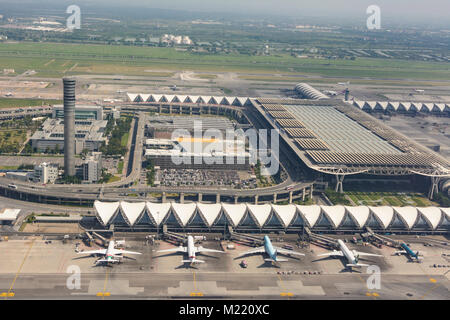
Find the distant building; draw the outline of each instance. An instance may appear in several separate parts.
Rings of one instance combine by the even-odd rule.
[[[103,120],[103,106],[81,105],[75,105],[75,120]],[[63,105],[54,105],[52,113],[52,118],[64,118],[64,109]]]
[[[15,209],[3,208],[5,209],[0,209],[0,225],[13,225],[17,219],[18,216],[21,210],[22,209]]]
[[[44,162],[39,165],[35,166],[34,169],[33,180],[36,182],[45,183],[43,184],[50,183],[54,183],[58,178],[58,165],[54,164],[49,164]]]
[[[34,176],[33,172],[6,172],[5,177],[9,179],[14,179],[19,181],[28,182],[32,181]]]
[[[82,179],[83,181],[91,183],[96,182],[101,178],[102,172],[102,153],[100,152],[92,152],[84,161],[82,165],[82,175],[83,175]]]
[[[103,142],[106,142],[105,132],[107,121],[105,120],[75,120],[75,153],[80,154],[85,149],[92,151],[98,151]],[[57,149],[60,151],[64,151],[64,120],[59,118],[55,119],[47,119],[42,125],[41,129],[35,132],[31,138],[31,142],[32,148],[39,152],[44,152]]]

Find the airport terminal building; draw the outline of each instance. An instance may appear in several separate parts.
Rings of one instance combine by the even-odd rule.
[[[191,203],[173,203],[131,202],[102,202],[97,200],[94,204],[95,213],[99,227],[133,231],[155,229],[164,225],[172,230],[193,231],[222,231],[229,226],[236,230],[247,232],[255,232],[288,231],[297,232],[307,227],[314,231],[321,232],[351,231],[356,232],[360,231],[367,227],[380,232],[448,232],[450,227],[450,208],[428,207],[381,207],[359,206],[355,207],[347,206],[297,205],[293,204],[285,205],[264,204],[258,205],[244,203],[236,204],[217,203],[211,204],[197,202]]]

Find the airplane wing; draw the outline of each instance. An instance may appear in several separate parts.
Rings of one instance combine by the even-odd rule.
[[[114,249],[113,253],[114,255],[123,254],[136,254],[140,255],[142,253],[130,251],[119,249]]]
[[[291,250],[287,250],[282,248],[276,247],[273,248],[277,250],[277,254],[278,253],[285,255],[294,255],[305,256],[305,254]]]
[[[358,256],[370,256],[381,257],[383,256],[378,254],[366,253],[357,251],[356,254],[357,252]]]
[[[105,249],[97,249],[99,250],[94,250],[86,251],[78,252],[78,254],[103,254],[105,255],[107,250]]]
[[[398,255],[399,254],[404,254],[408,253],[404,250],[398,250],[400,251],[396,251],[393,253]]]
[[[262,247],[259,247],[255,249],[250,250],[238,256],[237,258],[248,255],[252,254],[261,253],[265,253],[265,249],[264,246],[260,246]]]
[[[179,246],[179,247],[168,249],[156,251],[159,253],[162,252],[187,252],[187,247]]]
[[[208,249],[201,246],[197,247],[196,248],[196,253],[208,252],[215,253],[225,253],[225,252],[220,250]]]
[[[343,251],[339,251],[333,250],[334,251],[322,254],[316,255],[319,256],[344,256],[342,252]]]

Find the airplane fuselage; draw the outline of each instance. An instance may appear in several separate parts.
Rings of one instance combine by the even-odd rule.
[[[357,264],[358,262],[358,261],[352,251],[347,247],[343,241],[339,239],[338,242],[339,247],[342,253],[343,253],[349,264]]]
[[[192,236],[188,236],[187,241],[187,251],[189,259],[192,263],[195,259],[195,251],[194,238]]]
[[[265,251],[272,260],[277,261],[276,257],[277,251],[276,253],[276,249],[274,249],[270,239],[268,236],[264,236],[264,245]]]
[[[107,261],[113,260],[114,256],[113,251],[114,253],[115,242],[112,240],[110,240],[108,245],[106,253],[106,257],[105,257]]]
[[[405,243],[401,243],[401,247],[406,251],[406,254],[412,258],[418,259],[418,257],[417,253],[416,253],[409,248]]]

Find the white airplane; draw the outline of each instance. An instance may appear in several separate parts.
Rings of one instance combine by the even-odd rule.
[[[325,93],[331,96],[336,96],[339,94],[335,91],[325,91]]]
[[[338,82],[338,86],[339,85],[345,86],[350,84],[350,81],[346,81],[348,82]]]
[[[142,254],[138,252],[129,251],[122,249],[116,249],[116,246],[120,244],[124,244],[124,241],[118,241],[110,240],[107,249],[102,249],[87,251],[80,252],[77,254],[98,254],[106,256],[102,259],[98,259],[95,264],[98,264],[103,262],[110,263],[116,263],[121,262],[122,258],[123,258],[123,254]]]
[[[205,261],[197,259],[196,257],[196,253],[210,252],[219,253],[226,253],[223,251],[217,250],[204,248],[201,246],[196,247],[194,244],[194,237],[190,235],[187,238],[187,246],[180,246],[176,248],[162,250],[156,251],[160,253],[163,252],[176,252],[187,253],[189,259],[187,260],[182,260],[182,263],[188,263],[192,264],[197,263],[204,263]]]
[[[345,267],[357,267],[370,266],[367,264],[362,264],[358,262],[360,256],[374,256],[381,257],[382,255],[375,254],[369,253],[359,252],[355,250],[351,250],[347,247],[343,241],[339,239],[338,243],[340,250],[334,250],[331,252],[318,255],[319,256],[333,256],[344,257],[346,258],[348,262]]]
[[[264,236],[264,246],[259,247],[255,249],[250,250],[237,257],[238,258],[246,255],[255,254],[266,254],[270,257],[263,260],[273,262],[284,262],[289,260],[287,259],[279,258],[278,259],[277,254],[289,255],[299,255],[304,256],[304,254],[302,253],[297,252],[280,248],[278,247],[274,247],[271,242],[269,237],[267,236],[268,235]]]

